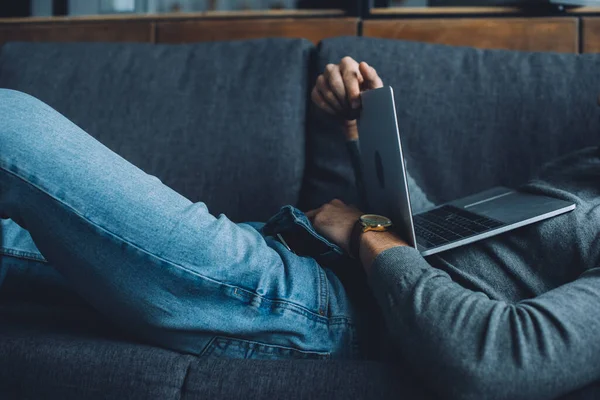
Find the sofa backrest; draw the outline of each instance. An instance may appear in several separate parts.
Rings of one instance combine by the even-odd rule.
[[[327,63],[338,63],[346,54],[374,66],[385,83],[394,87],[400,128],[409,171],[431,199],[436,202],[447,201],[497,185],[515,186],[524,182],[544,163],[560,155],[587,146],[600,144],[600,108],[596,105],[600,87],[600,54],[570,54],[514,52],[498,50],[482,50],[384,39],[347,37],[323,40],[319,47],[316,69],[322,71]]]
[[[273,39],[181,45],[117,44],[58,44],[8,43],[0,49],[0,86],[27,92],[50,104],[115,151],[193,201],[205,201],[213,214],[224,213],[234,220],[263,220],[285,204],[297,204],[302,208],[314,208],[336,196],[352,203],[355,199],[352,174],[338,124],[312,108],[306,117],[309,88],[326,64],[348,55],[375,66],[385,82],[395,88],[400,128],[410,173],[434,202],[446,201],[499,184],[515,186],[525,181],[546,161],[581,147],[599,144],[600,111],[595,102],[600,89],[600,55],[510,52],[498,50],[480,50],[383,39],[348,37],[323,40],[313,60],[313,45],[303,40]]]
[[[304,167],[305,120],[308,85],[307,69],[313,47],[308,41],[292,39],[262,39],[250,41],[204,43],[189,45],[111,44],[87,43],[61,44],[9,43],[0,48],[0,87],[15,89],[34,95],[56,109],[117,153],[193,201],[204,201],[213,214],[225,213],[232,220],[264,220],[284,204],[294,204],[298,201]]]

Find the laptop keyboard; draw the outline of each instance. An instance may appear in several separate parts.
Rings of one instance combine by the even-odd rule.
[[[417,242],[428,248],[438,246],[464,238],[485,232],[504,225],[505,224],[496,220],[482,216],[460,208],[449,205],[445,205],[439,208],[419,214],[413,216],[415,231],[417,238]]]

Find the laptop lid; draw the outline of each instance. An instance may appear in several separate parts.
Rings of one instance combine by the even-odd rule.
[[[393,90],[389,85],[362,93],[362,110],[358,120],[359,144],[361,156],[362,171],[367,207],[366,212],[383,215],[391,219],[394,225],[394,229],[412,246],[416,248],[416,243],[408,185],[397,119]]]

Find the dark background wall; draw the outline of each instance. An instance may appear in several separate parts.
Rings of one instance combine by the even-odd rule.
[[[0,18],[9,17],[26,17],[31,15],[31,3],[28,1],[16,0],[8,1],[4,1],[0,2]]]

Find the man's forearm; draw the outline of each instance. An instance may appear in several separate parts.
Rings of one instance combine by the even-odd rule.
[[[394,247],[381,252],[373,262],[369,283],[385,318],[389,332],[405,360],[411,360],[412,369],[424,379],[436,378],[432,389],[456,398],[515,399],[538,399],[555,398],[596,381],[600,376],[600,365],[590,360],[600,360],[600,341],[595,340],[600,329],[597,306],[600,302],[600,268],[590,269],[576,280],[532,299],[527,299],[514,304],[490,298],[482,293],[466,289],[452,280],[448,273],[433,267],[413,247]]]
[[[361,236],[360,249],[360,255],[361,263],[368,277],[371,275],[374,262],[377,256],[386,250],[400,246],[408,246],[408,244],[393,232],[376,232],[371,231],[363,233]]]

